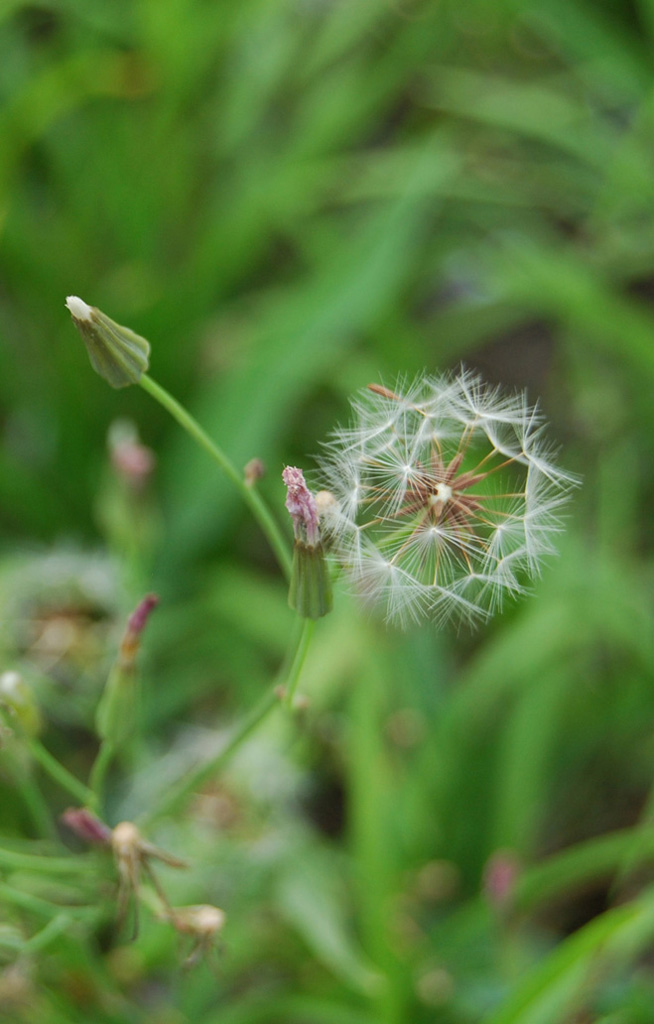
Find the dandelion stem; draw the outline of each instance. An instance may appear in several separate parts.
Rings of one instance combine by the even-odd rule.
[[[41,767],[59,786],[67,791],[84,805],[92,804],[94,800],[94,793],[74,776],[36,740],[25,738],[30,754]]]
[[[157,806],[139,819],[139,828],[148,829],[156,819],[175,813],[200,787],[221,770],[258,726],[282,700],[287,707],[291,707],[293,699],[314,631],[315,620],[304,619],[299,633],[294,634],[295,648],[284,664],[290,664],[288,671],[283,670],[272,686],[238,724],[225,746],[212,757],[188,772],[177,784],[173,785]]]
[[[19,763],[18,759],[12,756],[12,752],[7,749],[4,753],[15,784],[31,816],[35,827],[40,835],[50,838],[56,838],[56,831],[49,808],[42,793],[36,784],[29,769],[25,772],[25,767]]]
[[[199,445],[210,455],[236,487],[264,533],[286,577],[290,579],[291,567],[291,557],[288,546],[279,527],[265,503],[256,489],[247,485],[241,474],[222,450],[208,435],[184,407],[168,392],[148,375],[144,373],[139,380],[140,386],[164,407]]]
[[[93,801],[91,806],[95,811],[101,806],[103,790],[107,772],[114,755],[115,749],[114,745],[105,739],[101,743],[90,774],[90,788],[93,794]]]
[[[86,805],[92,798],[92,792],[63,766],[41,743],[38,739],[27,735],[16,716],[9,716],[5,708],[0,707],[0,720],[7,728],[11,730],[24,746],[33,760],[57,783],[77,799]],[[30,788],[30,795],[22,788],[23,796],[27,798],[30,805],[30,811],[42,819],[42,810],[37,809],[37,800],[41,802],[37,788],[34,783]],[[45,829],[45,820],[41,820],[41,824]]]
[[[15,869],[29,871],[35,871],[40,874],[53,875],[79,874],[82,866],[81,858],[72,856],[62,857],[56,857],[44,854],[33,854],[25,853],[20,850],[13,850],[0,848],[0,865],[9,869]]]
[[[68,932],[73,921],[72,917],[67,912],[62,912],[55,917],[38,932],[25,942],[22,948],[23,954],[28,953],[33,955],[40,952],[55,941],[59,936]]]
[[[287,707],[292,708],[295,694],[307,653],[311,643],[315,626],[315,620],[307,618],[303,620],[303,627],[290,671],[288,677],[285,688],[284,702]]]

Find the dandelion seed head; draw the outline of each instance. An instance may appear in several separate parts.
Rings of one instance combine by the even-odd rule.
[[[477,375],[463,370],[455,375],[423,376],[412,382],[400,381],[392,388],[375,383],[352,399],[353,417],[349,425],[337,429],[325,446],[320,462],[323,480],[333,499],[328,524],[333,551],[366,602],[382,606],[387,619],[406,625],[429,618],[441,623],[452,618],[474,623],[499,611],[505,598],[521,594],[529,577],[537,576],[544,557],[555,552],[553,539],[562,527],[561,513],[578,478],[556,466],[556,453],[545,437],[541,411],[529,406],[524,393],[507,393],[485,384]]]

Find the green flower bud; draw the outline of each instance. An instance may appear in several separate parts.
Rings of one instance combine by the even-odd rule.
[[[128,328],[117,324],[97,308],[90,306],[78,297],[70,295],[66,300],[66,304],[86,346],[93,369],[114,388],[124,387],[137,382],[148,368],[150,347],[146,339],[138,335]]]
[[[98,704],[95,717],[96,731],[99,738],[110,743],[116,748],[120,747],[128,740],[134,729],[137,706],[137,680],[134,666],[123,667],[120,663],[116,663],[112,668]]]
[[[332,610],[332,591],[330,575],[321,544],[314,546],[308,545],[297,539],[294,546],[289,597],[289,604],[302,618],[318,619]]]
[[[130,616],[121,643],[119,655],[111,670],[96,711],[96,731],[100,739],[108,742],[115,748],[122,746],[133,731],[137,708],[138,690],[138,677],[136,667],[136,659],[142,634],[151,613],[158,603],[158,598],[151,594],[145,597]]]

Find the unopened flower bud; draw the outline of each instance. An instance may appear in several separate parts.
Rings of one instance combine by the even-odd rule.
[[[135,676],[135,663],[143,631],[151,613],[158,603],[158,596],[150,594],[143,599],[129,618],[120,648],[119,655],[111,670],[96,712],[96,729],[99,737],[110,742],[114,747],[119,746],[131,732],[134,722],[137,680]]]
[[[265,476],[266,470],[264,462],[260,459],[255,457],[248,462],[244,468],[244,481],[248,487],[253,487],[261,479]]]
[[[35,737],[40,732],[42,724],[41,714],[32,689],[18,672],[8,671],[0,674],[0,702],[10,709],[16,719],[21,731],[30,737]]]
[[[71,808],[64,811],[60,820],[81,839],[93,845],[108,846],[112,838],[112,833],[109,827],[86,808]]]
[[[151,613],[160,601],[156,594],[148,594],[142,600],[134,611],[129,617],[127,627],[121,643],[120,654],[123,667],[131,667],[139,648],[141,637]]]
[[[92,366],[112,387],[118,388],[137,383],[148,368],[150,347],[146,339],[138,335],[129,328],[119,325],[98,309],[89,305],[77,296],[69,296],[66,300],[66,304],[86,346]]]
[[[285,467],[282,478],[287,487],[286,507],[293,521],[295,539],[289,596],[289,603],[303,618],[318,619],[332,610],[331,582],[321,542],[319,513],[315,498],[307,486],[302,471],[294,467]]]
[[[156,457],[152,449],[140,443],[137,430],[131,422],[124,420],[117,420],[111,426],[108,438],[108,443],[112,465],[118,476],[128,484],[133,490],[140,490],[151,475],[155,465]]]

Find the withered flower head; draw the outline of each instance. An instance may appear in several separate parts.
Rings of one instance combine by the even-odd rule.
[[[172,913],[168,900],[152,868],[151,860],[157,860],[175,868],[183,868],[187,866],[184,861],[165,852],[143,838],[136,825],[128,821],[117,824],[111,834],[111,844],[119,877],[118,908],[118,920],[121,924],[125,917],[130,897],[134,896],[134,936],[138,927],[137,907],[142,871],[146,874],[169,915]]]

